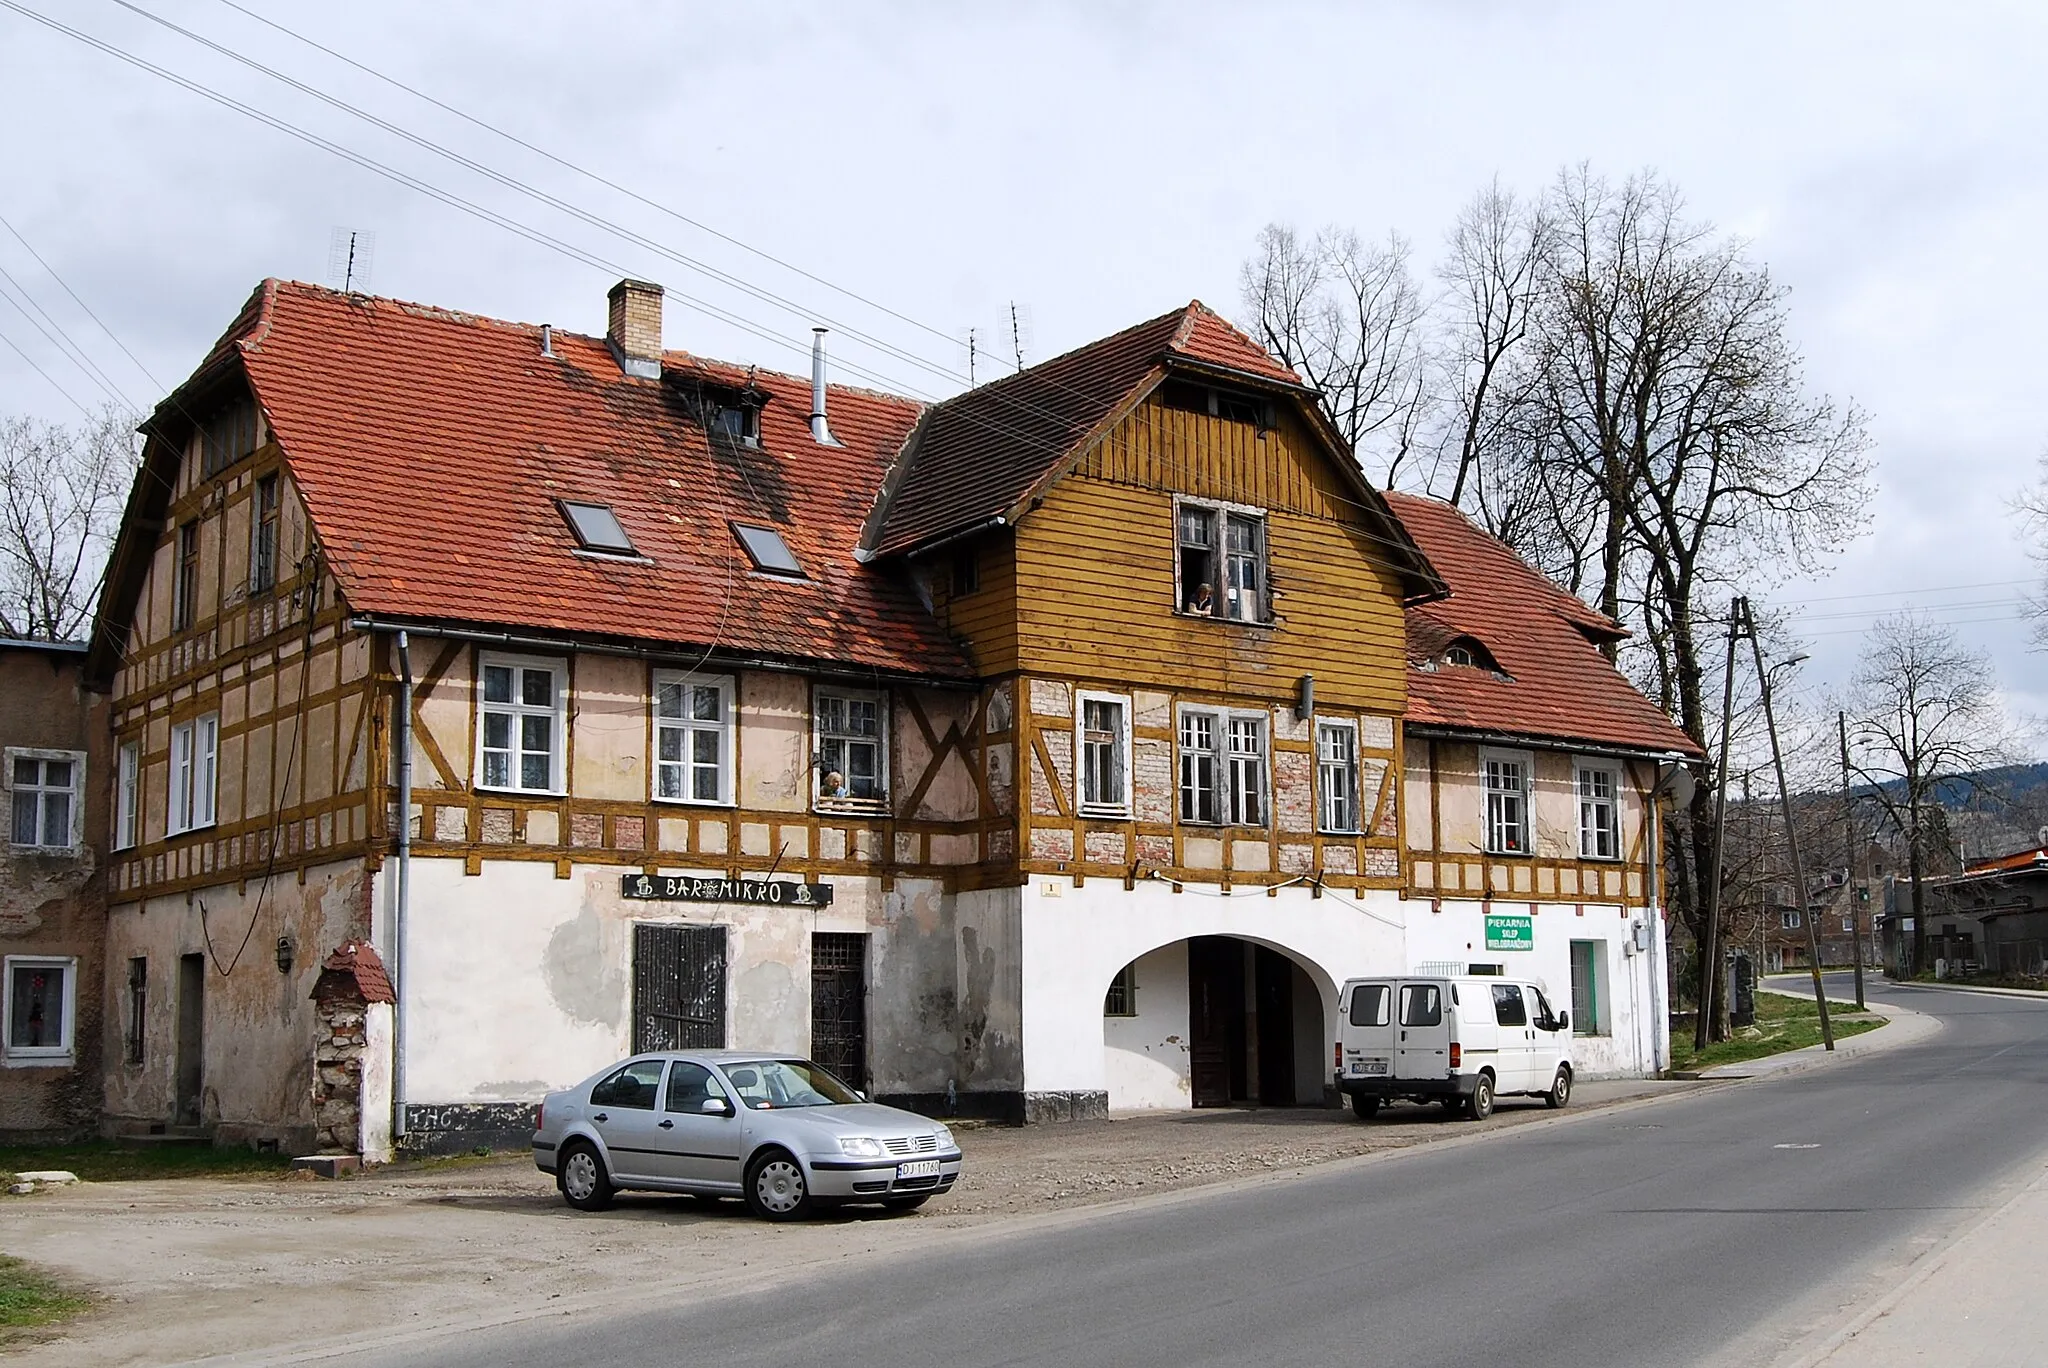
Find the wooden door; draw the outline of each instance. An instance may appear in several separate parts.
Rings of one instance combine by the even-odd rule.
[[[725,928],[638,923],[634,928],[633,1053],[692,1048],[720,1048],[726,1044],[725,980],[726,976]]]
[[[812,941],[812,1015],[811,1058],[856,1089],[867,1089],[865,1009],[867,935],[859,933],[814,933]]]
[[[176,1041],[174,1124],[196,1126],[202,1123],[204,995],[205,985],[205,957],[199,953],[181,956],[180,962]]]
[[[1193,1106],[1223,1106],[1246,1095],[1245,1040],[1244,943],[1228,937],[1197,937],[1189,940],[1190,1085]]]
[[[1261,946],[1255,948],[1258,1099],[1265,1106],[1291,1106],[1297,1103],[1294,1016],[1294,965],[1286,955]]]

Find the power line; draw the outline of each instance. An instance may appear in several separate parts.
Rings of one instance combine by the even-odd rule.
[[[59,383],[37,362],[5,333],[0,331],[0,342],[4,342],[59,393],[83,414],[89,421],[95,417],[91,411]]]
[[[97,366],[61,324],[45,310],[28,289],[4,267],[0,265],[0,280],[4,280],[41,319],[30,316],[29,321],[114,402],[132,409],[137,407],[121,388]],[[21,303],[0,289],[0,297],[4,297],[27,317]]]
[[[92,320],[136,367],[156,390],[165,389],[143,363],[83,299],[4,216],[0,214],[0,227],[4,227]]]

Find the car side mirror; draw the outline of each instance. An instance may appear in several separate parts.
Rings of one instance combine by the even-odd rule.
[[[1557,1014],[1555,1021],[1555,1029],[1560,1030],[1569,1030],[1570,1021],[1568,1012],[1561,1012]]]
[[[865,1102],[869,1100],[868,1095],[863,1091],[857,1090],[853,1090],[853,1094],[856,1099],[861,1102]]]
[[[730,1116],[734,1114],[734,1107],[727,1099],[720,1097],[707,1097],[701,1105],[701,1111],[705,1114],[724,1116]]]

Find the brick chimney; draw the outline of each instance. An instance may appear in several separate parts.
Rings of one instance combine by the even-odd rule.
[[[649,282],[626,279],[616,284],[609,292],[607,341],[624,372],[643,378],[659,378],[662,347],[662,286]]]

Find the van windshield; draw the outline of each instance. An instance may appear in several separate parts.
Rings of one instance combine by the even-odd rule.
[[[1401,1024],[1405,1027],[1435,1026],[1441,1023],[1442,1013],[1440,988],[1433,984],[1406,984],[1401,988]]]
[[[1353,989],[1349,1016],[1350,1024],[1357,1026],[1384,1026],[1388,1024],[1390,989],[1387,984],[1360,984]]]

